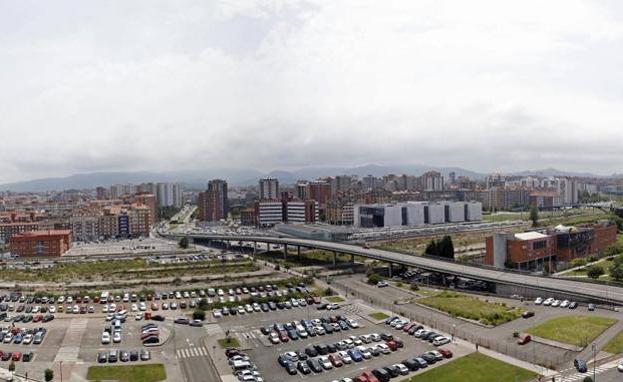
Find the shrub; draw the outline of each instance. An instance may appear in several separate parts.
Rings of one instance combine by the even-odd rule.
[[[193,319],[200,320],[202,321],[205,320],[205,315],[206,317],[205,311],[200,309],[196,309],[193,313]]]
[[[368,281],[367,279],[368,284],[376,284],[383,279],[382,278],[380,275],[376,274],[373,273],[368,276]]]
[[[48,382],[52,381],[54,377],[54,373],[53,370],[49,369],[45,369],[44,374],[44,378],[46,382]]]

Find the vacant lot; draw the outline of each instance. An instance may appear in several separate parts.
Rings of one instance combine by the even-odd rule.
[[[529,329],[527,332],[536,336],[568,344],[585,347],[618,320],[603,317],[581,316],[568,316],[566,317],[560,317],[551,319],[535,327]]]
[[[150,364],[146,365],[126,366],[92,366],[88,368],[87,379],[94,381],[113,380],[125,382],[154,382],[166,380],[166,374],[164,366],[161,364]]]
[[[509,381],[522,382],[530,380],[538,376],[535,373],[503,362],[478,353],[472,353],[472,354],[459,358],[451,362],[412,378],[407,381],[412,382],[446,382],[469,381],[488,382]]]
[[[389,317],[387,314],[380,312],[375,312],[368,315],[375,320],[384,320],[388,318]]]
[[[445,291],[433,296],[417,300],[417,302],[448,313],[456,317],[461,317],[481,322],[490,325],[499,325],[513,320],[521,316],[522,311],[513,307],[506,306],[506,304],[489,302],[463,294]]]
[[[609,341],[603,349],[604,351],[615,354],[623,353],[623,331],[621,331],[613,338]]]
[[[240,347],[240,343],[236,338],[230,337],[229,338],[219,339],[218,342],[221,348],[225,349],[228,348],[236,347]]]

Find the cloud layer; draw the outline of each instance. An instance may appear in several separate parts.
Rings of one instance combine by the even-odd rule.
[[[3,139],[0,154],[0,182],[102,170],[167,170],[218,167],[293,168],[311,165],[354,165],[366,163],[422,163],[459,166],[486,171],[549,167],[608,173],[622,171],[623,71],[623,10],[617,2],[566,0],[542,2],[456,1],[350,1],[212,1],[60,1],[55,3],[0,0],[0,130]]]

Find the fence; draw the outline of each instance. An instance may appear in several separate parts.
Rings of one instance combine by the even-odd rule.
[[[553,369],[574,357],[575,352],[562,350],[555,352],[543,351],[543,348],[534,342],[521,346],[513,342],[506,342],[483,336],[480,330],[475,330],[472,323],[464,322],[458,324],[445,322],[436,318],[440,313],[413,305],[408,304],[400,305],[396,304],[392,301],[385,301],[363,293],[333,278],[330,283],[332,287],[339,289],[351,296],[392,312],[411,320],[416,321],[435,330],[441,331],[455,338],[459,338],[471,343],[523,361]],[[427,310],[424,312],[415,309]]]

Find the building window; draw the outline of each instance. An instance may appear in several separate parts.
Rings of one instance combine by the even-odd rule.
[[[546,248],[547,244],[548,243],[544,240],[540,241],[537,241],[533,242],[533,249],[536,250]]]

